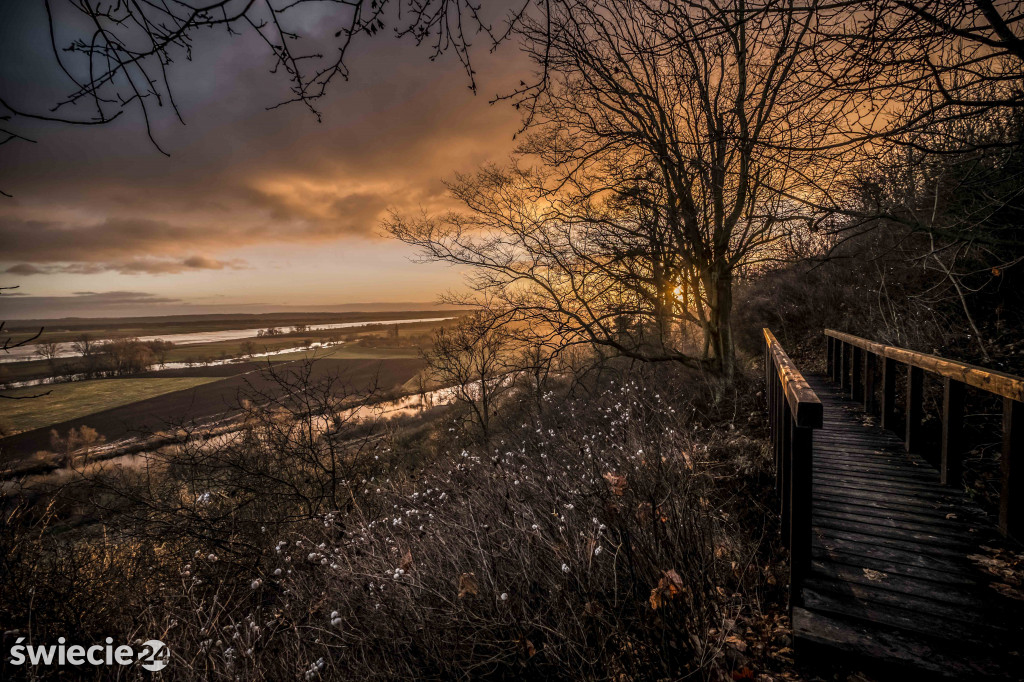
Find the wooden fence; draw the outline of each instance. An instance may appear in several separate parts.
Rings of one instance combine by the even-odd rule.
[[[811,524],[813,431],[823,425],[822,403],[769,329],[763,329],[765,341],[766,384],[769,422],[776,466],[776,483],[781,504],[782,539],[789,546],[791,555],[790,568],[791,600],[799,600],[800,588],[811,566]]]
[[[904,412],[904,438],[907,451],[919,452],[921,448],[923,405],[923,380],[926,372],[940,378],[943,386],[941,444],[938,462],[942,484],[959,486],[962,481],[962,461],[965,448],[963,429],[965,393],[968,388],[979,389],[1002,398],[1002,434],[1001,489],[999,504],[999,525],[1005,534],[1024,539],[1024,378],[927,354],[882,344],[826,328],[828,374],[855,400],[862,401],[866,411],[879,413],[882,427],[895,431],[897,414],[896,396],[897,364],[905,365],[907,369]],[[880,401],[875,396],[879,381],[881,385]]]

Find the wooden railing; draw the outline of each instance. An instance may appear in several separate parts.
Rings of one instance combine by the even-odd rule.
[[[879,413],[882,427],[892,430],[896,427],[896,385],[897,363],[907,366],[904,418],[905,449],[914,452],[920,451],[923,410],[923,380],[925,371],[942,379],[943,385],[941,447],[938,464],[942,483],[960,486],[962,477],[964,398],[968,386],[1002,397],[1002,485],[999,504],[999,525],[1005,534],[1024,539],[1024,378],[901,348],[878,343],[826,328],[828,374],[845,391],[849,391],[853,399],[863,401],[866,411]],[[875,395],[879,380],[881,384],[881,400],[876,400]]]
[[[781,506],[782,539],[790,547],[790,569],[791,603],[799,600],[800,588],[811,566],[811,521],[813,430],[822,427],[823,413],[821,402],[769,329],[763,329],[765,341],[766,390],[769,421],[776,466],[776,483]]]

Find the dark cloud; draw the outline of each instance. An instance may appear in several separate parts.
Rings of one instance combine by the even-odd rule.
[[[97,274],[105,272],[115,272],[123,274],[171,274],[194,270],[205,270],[242,269],[246,267],[245,262],[239,259],[221,260],[202,255],[193,255],[183,259],[135,259],[123,261],[91,263],[87,262],[36,265],[32,263],[19,263],[4,270],[5,274],[25,276],[48,274]]]
[[[161,156],[147,140],[138,113],[129,111],[118,124],[94,128],[40,128],[39,145],[6,145],[0,171],[0,187],[14,194],[16,201],[0,203],[0,238],[7,248],[0,258],[30,262],[93,261],[175,253],[197,243],[222,249],[277,240],[309,241],[354,236],[373,237],[386,207],[434,207],[447,202],[440,179],[490,159],[500,160],[510,149],[519,118],[509,106],[488,106],[488,97],[470,95],[462,68],[449,57],[433,63],[412,44],[387,40],[373,41],[353,56],[351,81],[338,83],[322,103],[323,124],[299,106],[265,111],[288,91],[269,72],[265,45],[245,37],[235,39],[203,34],[193,47],[194,62],[175,62],[176,98],[188,126],[181,126],[168,109],[156,111],[155,133],[172,158]],[[8,66],[0,65],[0,80],[19,85],[15,100],[32,102],[57,81],[44,50],[31,52],[32,62],[24,60],[32,34],[48,44],[43,12],[10,13],[6,27],[0,26],[0,44],[8,38]],[[481,50],[478,78],[496,91],[518,82],[522,66],[509,51],[494,59]],[[27,72],[36,74],[36,83],[29,89]]]
[[[239,269],[245,267],[244,261],[239,260],[223,261],[201,255],[193,255],[183,260],[181,264],[187,268],[196,269],[202,269],[221,270],[227,268]]]
[[[145,292],[125,291],[91,292],[84,291],[65,296],[43,296],[23,295],[11,298],[7,293],[0,297],[0,316],[8,320],[35,318],[56,318],[80,315],[83,309],[91,311],[95,314],[113,316],[146,314],[155,315],[179,311],[184,304],[180,299],[150,294]]]
[[[453,207],[440,180],[490,160],[501,161],[511,149],[520,118],[508,105],[487,105],[490,94],[507,91],[521,80],[524,65],[513,49],[492,56],[479,49],[475,66],[483,94],[471,95],[464,71],[451,54],[431,62],[429,49],[419,49],[409,41],[372,40],[351,55],[351,79],[338,82],[319,103],[323,123],[299,106],[266,109],[289,96],[287,81],[268,73],[274,62],[260,41],[208,32],[195,36],[190,63],[180,54],[171,68],[176,98],[186,125],[181,125],[168,107],[153,110],[153,133],[171,157],[160,155],[147,138],[138,110],[131,110],[110,126],[74,127],[28,123],[25,132],[39,143],[10,143],[0,148],[0,188],[15,196],[0,203],[0,284],[24,282],[51,294],[82,287],[82,276],[95,276],[98,288],[173,288],[188,300],[182,304],[151,303],[160,309],[202,302],[212,285],[227,300],[252,300],[270,273],[295,287],[274,295],[300,302],[308,285],[321,303],[351,300],[345,292],[351,279],[337,263],[322,259],[331,272],[309,272],[308,252],[337,249],[342,261],[347,250],[384,252],[378,228],[388,209],[437,211]],[[18,106],[42,112],[66,95],[69,86],[50,55],[44,6],[0,1],[0,95]],[[395,245],[396,258],[381,258],[381,284],[408,280],[406,251]],[[78,301],[78,307],[61,314],[86,314],[89,297],[22,297],[57,310]],[[446,283],[387,293],[396,300],[427,300],[449,287]],[[83,107],[62,112],[88,118],[93,112]],[[122,275],[148,275],[148,280],[117,281]],[[126,314],[145,303],[120,304]],[[96,312],[105,313],[103,301],[96,298]],[[175,276],[173,286],[160,278]]]
[[[94,292],[88,291],[74,292],[71,297],[49,297],[53,299],[66,298],[74,298],[78,300],[88,300],[92,303],[104,305],[121,305],[129,303],[177,303],[180,299],[159,296],[146,292],[124,291]]]
[[[4,272],[8,274],[21,275],[25,276],[39,274],[46,274],[50,270],[28,263],[21,263],[7,268]]]

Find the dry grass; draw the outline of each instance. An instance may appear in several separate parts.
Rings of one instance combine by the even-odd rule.
[[[101,499],[123,511],[100,532],[41,533],[38,508],[7,517],[0,550],[13,570],[0,588],[3,630],[23,630],[30,615],[37,640],[111,633],[117,638],[160,637],[173,650],[170,679],[206,680],[421,679],[720,679],[764,665],[754,632],[780,626],[770,614],[784,597],[775,578],[771,504],[765,493],[764,450],[744,415],[734,430],[721,423],[745,414],[753,395],[737,389],[733,401],[710,405],[697,382],[666,384],[626,379],[577,397],[551,392],[538,401],[525,390],[504,405],[502,425],[489,448],[478,444],[446,420],[425,434],[435,453],[425,465],[403,466],[410,443],[398,434],[350,429],[342,468],[324,479],[326,444],[285,423],[301,414],[254,415],[253,432],[214,456],[182,451],[161,471],[159,484],[145,467],[122,467],[63,489],[54,508],[83,513],[90,501]],[[30,589],[53,585],[52,599],[32,600]],[[118,608],[82,609],[89,601],[118,604]],[[340,486],[324,498],[325,484]]]

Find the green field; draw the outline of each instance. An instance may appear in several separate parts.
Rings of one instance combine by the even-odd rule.
[[[221,379],[223,377],[177,377],[173,378],[130,378],[104,379],[58,384],[51,386],[23,388],[4,391],[5,395],[16,396],[29,396],[50,390],[49,394],[38,398],[23,400],[0,400],[0,418],[5,428],[15,432],[31,430],[168,393],[189,388]]]

